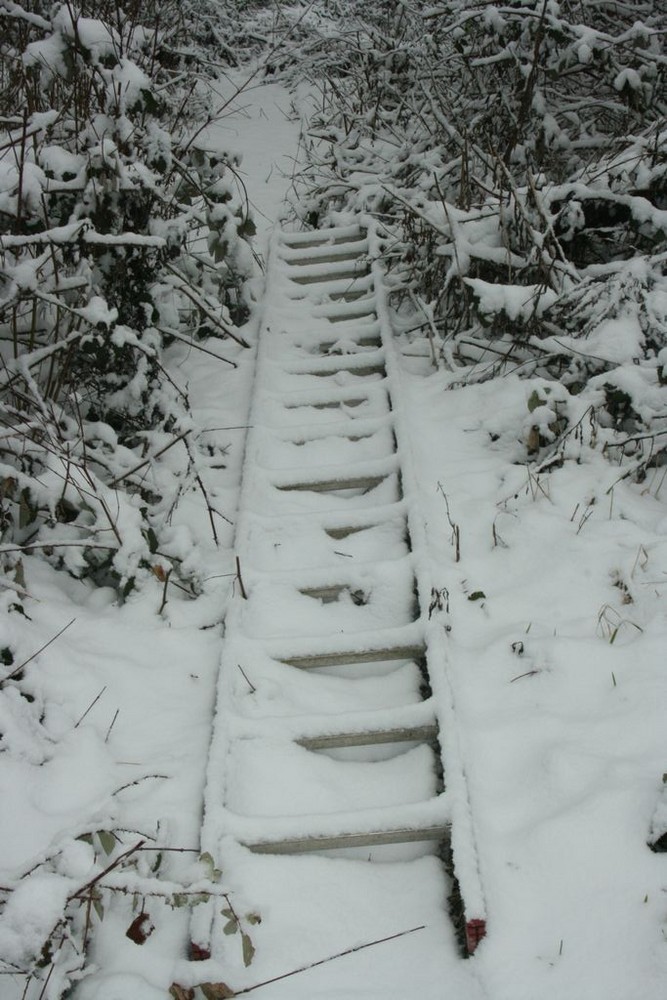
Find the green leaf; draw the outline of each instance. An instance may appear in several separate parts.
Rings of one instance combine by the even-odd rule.
[[[203,893],[196,894],[190,897],[190,906],[193,907],[201,904],[206,903],[210,900],[210,894],[205,892],[201,892]]]
[[[160,105],[150,90],[146,88],[141,88],[140,92],[141,94],[141,102],[146,112],[151,115],[157,115],[160,110]]]
[[[25,590],[26,586],[25,573],[23,563],[21,559],[18,559],[15,565],[14,574],[14,579],[18,586]]]
[[[146,530],[145,535],[149,550],[150,553],[153,554],[157,551],[158,547],[158,540],[155,532],[153,528],[149,526]]]
[[[19,527],[25,527],[34,522],[37,516],[38,508],[30,503],[30,493],[27,487],[20,493],[19,504]]]
[[[223,933],[226,935],[232,935],[238,932],[239,928],[239,924],[236,915],[232,909],[229,907],[221,910],[221,914],[226,918],[227,922],[223,928]]]
[[[257,925],[262,922],[262,918],[260,914],[254,912],[246,914],[246,919],[249,924],[253,925]]]
[[[484,592],[480,590],[474,592],[468,596],[468,600],[473,602],[481,600],[485,598],[486,596]]]
[[[222,876],[222,871],[215,867],[214,859],[210,853],[206,851],[200,855],[199,859],[205,868],[207,877],[213,882],[219,882]]]
[[[544,404],[544,400],[540,396],[536,390],[534,390],[529,397],[527,403],[528,410],[532,413],[537,408]]]
[[[255,948],[248,934],[242,931],[242,949],[244,965],[247,967],[251,965],[255,952]]]
[[[94,909],[100,921],[104,919],[104,908],[101,899],[97,896],[93,896],[92,903]]]
[[[237,229],[239,236],[246,239],[256,235],[256,227],[252,217],[248,215],[238,226]]]
[[[97,836],[102,849],[106,855],[111,855],[116,847],[116,838],[112,833],[105,831],[97,831]]]

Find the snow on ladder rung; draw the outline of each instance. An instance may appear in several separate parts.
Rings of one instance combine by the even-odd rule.
[[[315,264],[333,264],[354,261],[361,259],[368,265],[367,253],[368,249],[367,240],[350,243],[342,243],[335,245],[327,245],[311,248],[306,256],[301,255],[299,250],[282,250],[281,259],[291,267],[305,267]]]
[[[290,374],[300,374],[309,375],[317,377],[325,377],[339,374],[343,372],[358,377],[367,377],[378,374],[383,376],[387,373],[383,362],[365,365],[347,365],[343,362],[350,356],[339,356],[340,362],[338,365],[319,369],[308,368],[290,372]]]
[[[290,247],[283,243],[279,246],[279,254],[281,261],[293,267],[302,267],[362,259],[368,264],[369,259],[368,255],[369,247],[368,239],[360,234],[357,238],[337,242],[303,247]]]
[[[314,247],[332,245],[358,240],[365,238],[365,232],[357,225],[350,226],[308,231],[297,233],[283,233],[281,243],[285,246],[292,248]]]
[[[324,734],[317,736],[307,736],[299,738],[296,742],[307,750],[323,750],[337,748],[360,747],[407,742],[434,743],[438,737],[438,726],[434,723],[425,723],[415,725],[366,731],[346,731]]]
[[[425,654],[425,647],[423,643],[406,643],[404,644],[389,644],[369,649],[354,649],[308,653],[281,656],[277,657],[281,662],[302,669],[315,669],[327,667],[402,660],[409,661],[422,659]]]
[[[350,476],[312,481],[299,481],[282,484],[276,484],[276,488],[282,491],[334,492],[341,490],[358,489],[369,491],[375,488],[383,482],[390,473],[385,474],[358,476]]]
[[[354,396],[346,398],[344,396],[340,398],[330,399],[309,399],[293,401],[288,400],[284,405],[285,409],[292,410],[308,407],[316,409],[333,409],[345,406],[355,408],[369,401],[368,396]]]
[[[382,829],[366,832],[350,832],[331,835],[315,835],[274,841],[268,840],[245,844],[251,852],[259,854],[296,854],[329,850],[434,841],[438,842],[446,840],[449,834],[448,824],[411,828]]]
[[[367,317],[377,318],[376,303],[374,296],[358,298],[351,301],[344,301],[340,300],[326,304],[317,305],[313,307],[313,315],[318,318],[326,320],[330,323],[337,323]]]
[[[362,349],[365,348],[376,349],[381,347],[382,343],[379,335],[374,336],[358,337],[350,337],[348,342],[356,348]],[[355,354],[345,354],[340,350],[334,355],[330,352],[341,343],[341,339],[338,340],[328,340],[320,342],[317,346],[319,353],[329,356],[340,356],[342,358],[351,357],[355,357]]]
[[[297,267],[290,265],[285,271],[290,280],[299,284],[325,283],[330,281],[356,278],[368,275],[368,262],[355,256],[353,259],[342,259],[338,261],[330,261],[319,263],[311,263]]]
[[[346,538],[361,531],[366,530],[375,525],[348,525],[342,526],[328,527],[324,529],[325,533],[331,538],[335,540],[341,540]]]
[[[351,284],[350,288],[330,291],[325,290],[328,298],[332,303],[353,303],[362,299],[368,295],[368,288],[354,288]]]
[[[308,286],[293,282],[294,287],[287,293],[290,300],[301,300],[312,297],[319,300],[318,305],[327,304],[332,307],[341,304],[353,304],[363,300],[373,302],[372,296],[373,288],[363,277],[353,277],[348,279],[333,279],[326,283],[322,282]]]

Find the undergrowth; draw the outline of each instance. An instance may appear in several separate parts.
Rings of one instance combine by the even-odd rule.
[[[667,378],[667,310],[665,306],[667,151],[664,33],[655,6],[516,0],[499,8],[483,0],[471,4],[451,0],[435,5],[416,2],[325,4],[306,59],[298,64],[319,91],[320,109],[309,128],[311,164],[300,214],[305,223],[325,225],[352,210],[369,212],[381,223],[385,236],[384,263],[393,295],[397,328],[413,341],[429,341],[428,353],[449,386],[466,384],[514,374],[535,384],[526,391],[531,419],[521,433],[524,462],[562,461],[577,438],[631,464],[640,477],[665,460],[664,385]],[[339,33],[331,28],[334,17],[343,19]]]

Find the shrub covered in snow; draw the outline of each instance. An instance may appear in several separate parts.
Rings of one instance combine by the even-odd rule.
[[[10,550],[37,550],[75,574],[126,589],[132,586],[140,569],[162,572],[163,556],[157,556],[159,512],[184,488],[182,475],[195,481],[198,449],[186,393],[165,374],[162,350],[175,339],[230,338],[242,342],[235,328],[248,314],[243,285],[255,266],[246,238],[254,231],[233,157],[210,154],[200,139],[204,117],[195,125],[192,114],[203,109],[199,82],[211,64],[194,43],[211,28],[212,5],[149,2],[54,4],[40,1],[29,5],[2,4],[2,151],[0,155],[0,317],[3,362],[0,402],[4,430],[0,454],[3,542]],[[154,459],[179,444],[178,470],[162,471]]]
[[[332,44],[327,19],[322,19],[319,48],[312,46],[311,72],[322,75],[322,111],[311,130],[314,189],[302,214],[312,220],[353,206],[377,215],[387,227],[386,262],[396,293],[394,301],[412,314],[405,324],[430,337],[434,359],[452,369],[459,381],[487,378],[510,371],[562,381],[574,397],[590,382],[595,420],[625,432],[647,432],[646,460],[654,462],[664,443],[653,420],[665,412],[658,390],[663,385],[667,326],[664,268],[667,238],[665,153],[667,149],[664,35],[655,6],[517,0],[500,6],[452,1],[439,4],[346,4],[346,30]],[[571,407],[573,420],[558,423],[564,433],[577,422],[580,400]],[[539,450],[554,443],[542,436]]]

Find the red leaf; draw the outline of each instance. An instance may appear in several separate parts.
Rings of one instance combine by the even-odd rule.
[[[190,961],[204,961],[210,959],[211,955],[210,950],[195,943],[191,941],[190,946]]]
[[[143,945],[155,928],[148,913],[143,911],[133,920],[126,932],[126,936],[137,945]]]
[[[468,954],[472,955],[480,942],[486,935],[486,920],[478,918],[474,918],[467,921],[465,929]]]

